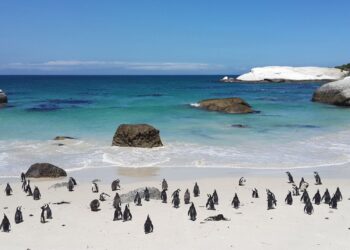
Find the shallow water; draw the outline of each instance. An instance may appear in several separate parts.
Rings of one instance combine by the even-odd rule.
[[[301,168],[340,165],[350,162],[350,152],[349,109],[330,106],[309,102],[313,92],[321,83],[269,84],[223,84],[216,81],[221,76],[0,76],[0,86],[8,95],[10,102],[7,108],[0,109],[0,175],[17,175],[18,171],[27,169],[30,164],[41,161],[50,162],[71,170],[117,166],[146,167],[217,167],[240,168]],[[110,146],[115,130],[120,123],[150,123],[159,129],[165,147],[151,150],[119,148]],[[231,115],[199,110],[190,105],[206,98],[227,97],[240,96],[261,113],[242,115]],[[77,136],[78,140],[64,141],[65,146],[57,146],[58,142],[50,140],[58,135]],[[245,125],[243,129],[236,125]]]

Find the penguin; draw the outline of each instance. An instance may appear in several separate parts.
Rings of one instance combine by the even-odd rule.
[[[287,171],[286,173],[288,177],[288,183],[294,183],[294,181],[293,177],[290,172]]]
[[[22,189],[25,193],[26,192],[27,182],[27,181],[25,178],[22,184]]]
[[[95,212],[100,210],[99,208],[100,204],[99,200],[95,199],[90,202],[90,207],[91,211]]]
[[[40,219],[41,223],[46,223],[45,217],[45,213],[46,209],[45,205],[41,207],[41,214]]]
[[[325,191],[325,192],[322,197],[321,200],[322,202],[324,199],[324,203],[329,204],[331,200],[331,197],[329,192],[327,188]]]
[[[215,203],[214,203],[212,195],[208,194],[208,199],[206,204],[206,208],[209,210],[215,210]]]
[[[72,177],[71,177],[68,179],[72,181],[74,186],[78,185],[77,184],[76,180]]]
[[[162,203],[167,203],[167,194],[165,189],[163,189],[163,191],[161,193],[161,197]]]
[[[315,171],[314,173],[315,181],[316,182],[315,185],[322,185],[321,179],[318,173],[318,172]]]
[[[293,183],[292,189],[293,187],[293,196],[299,196],[300,195],[298,186],[294,184]]]
[[[33,199],[36,200],[40,200],[41,196],[41,194],[38,187],[36,185],[33,192]]]
[[[313,200],[315,204],[318,205],[321,203],[321,196],[319,190],[317,190],[317,191],[313,198],[312,197],[312,202]]]
[[[300,182],[299,183],[299,189],[301,189],[302,184],[306,182],[305,181],[303,177],[302,177]]]
[[[141,199],[141,198],[138,192],[137,192],[134,199],[134,204],[135,202],[136,206],[142,206]]]
[[[148,214],[146,221],[144,225],[144,228],[145,234],[152,233],[154,228],[151,220]]]
[[[148,202],[150,199],[150,193],[147,187],[146,187],[144,191],[145,202],[146,200]]]
[[[180,190],[181,189],[177,189],[172,195],[173,199],[172,198],[172,203],[174,208],[179,208],[180,202],[179,194]]]
[[[12,195],[12,191],[13,192],[11,187],[9,183],[7,183],[5,190],[6,196],[8,196]]]
[[[310,198],[308,192],[305,190],[301,197],[300,201],[302,201],[305,205],[309,200],[310,202]]]
[[[120,204],[118,204],[115,209],[113,221],[120,220],[122,219],[122,211],[120,206],[118,205]]]
[[[217,192],[215,189],[212,196],[213,198],[213,200],[215,205],[218,205],[219,201],[218,194],[217,196]]]
[[[21,176],[21,182],[23,183],[26,179],[25,175],[22,171]]]
[[[0,225],[0,231],[2,228],[3,232],[10,232],[11,228],[10,222],[6,215],[4,213],[4,216],[1,224]]]
[[[190,207],[188,211],[188,215],[190,216],[190,220],[195,221],[196,219],[197,213],[193,202],[192,202]]]
[[[27,184],[26,190],[27,196],[33,196],[33,193],[31,187],[29,183],[29,179],[28,181],[28,186]]]
[[[189,204],[190,202],[190,193],[188,189],[185,191],[184,198],[184,204]]]
[[[128,203],[127,205],[126,203],[125,208],[123,214],[123,221],[133,220],[132,219],[132,215],[130,211]]]
[[[196,182],[194,186],[193,191],[194,197],[198,197],[200,194],[200,190],[198,185],[197,182]]]
[[[285,203],[289,205],[292,205],[293,203],[292,193],[289,191],[285,199]]]
[[[253,189],[252,190],[252,198],[259,198],[258,190],[255,188]]]
[[[268,210],[276,208],[274,207],[277,206],[277,201],[274,194],[268,189],[266,190],[267,194],[267,198],[268,208],[267,208]]]
[[[121,206],[121,199],[118,193],[116,193],[114,198],[113,203],[114,208],[118,208],[116,207]]]
[[[92,192],[94,193],[98,193],[99,191],[98,184],[96,182],[92,182]]]
[[[15,223],[18,224],[22,222],[23,222],[23,217],[20,205],[19,207],[16,208],[15,217]]]
[[[162,185],[162,190],[168,190],[168,184],[166,180],[164,179],[163,178]]]
[[[49,204],[46,204],[45,211],[46,209],[46,219],[52,219],[52,211],[50,207],[49,208]]]
[[[304,212],[308,214],[309,215],[311,215],[314,211],[312,204],[309,200],[305,205],[304,208]]]
[[[120,181],[121,180],[117,179],[113,181],[111,185],[112,192],[113,191],[118,191],[116,190],[120,189]]]
[[[240,205],[240,203],[239,199],[237,195],[237,194],[236,192],[231,203],[232,206],[236,209],[238,209]]]
[[[103,192],[102,192],[99,197],[99,200],[103,202],[104,201],[106,201],[106,197],[105,199],[106,196],[110,197],[111,196],[107,194]]]
[[[244,186],[246,181],[244,177],[241,177],[239,180],[239,186]]]
[[[337,202],[342,201],[343,198],[340,190],[338,186],[337,188],[334,196],[336,196]]]
[[[330,201],[329,203],[329,207],[333,209],[337,209],[337,204],[338,200],[336,196],[337,195],[333,195],[333,196]]]
[[[75,191],[74,190],[74,183],[72,179],[70,178],[68,182],[68,186],[67,187],[69,192]]]

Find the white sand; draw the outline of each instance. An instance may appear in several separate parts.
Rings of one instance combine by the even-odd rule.
[[[336,80],[344,78],[348,72],[336,68],[318,67],[298,67],[276,66],[269,66],[267,67],[259,67],[251,69],[251,71],[238,77],[237,79],[243,81],[253,81],[276,80],[290,80],[294,81],[313,80]]]
[[[324,204],[318,206],[314,205],[315,212],[311,216],[304,214],[300,197],[294,197],[294,204],[290,206],[284,204],[284,199],[291,186],[287,182],[287,177],[281,172],[281,177],[273,178],[245,176],[248,180],[244,187],[238,187],[238,177],[201,179],[197,180],[201,191],[201,197],[192,198],[193,181],[169,181],[168,204],[163,204],[160,200],[143,201],[142,208],[130,203],[133,220],[128,222],[112,221],[114,210],[111,203],[115,193],[110,190],[110,185],[101,185],[101,190],[111,195],[109,199],[102,203],[100,212],[91,212],[88,205],[92,199],[98,198],[97,194],[92,193],[90,183],[79,183],[74,192],[68,192],[67,188],[47,189],[53,184],[64,180],[39,181],[33,180],[32,186],[36,185],[41,189],[42,197],[41,201],[34,201],[31,197],[27,197],[21,189],[21,184],[17,180],[11,183],[14,192],[12,196],[7,197],[3,191],[0,195],[0,209],[10,218],[12,229],[10,233],[0,232],[0,249],[30,249],[34,250],[45,249],[163,249],[298,249],[350,249],[350,203],[349,199],[350,184],[348,179],[323,179],[323,186],[314,186],[312,174],[305,176],[310,185],[309,192],[311,198],[319,187],[322,193],[328,187],[332,195],[338,185],[341,189],[344,200],[338,204],[338,210],[333,210]],[[54,218],[44,225],[40,223],[41,206],[45,203],[63,201],[72,202],[68,205],[51,205]],[[183,195],[186,188],[190,188],[192,200],[195,204],[198,215],[197,221],[191,222],[186,214],[190,205],[183,205]],[[153,186],[160,188],[160,181],[140,182],[123,185],[123,179],[121,179],[122,190],[118,191],[121,194],[138,187]],[[205,207],[207,193],[212,193],[216,187],[219,197],[219,204],[216,211],[208,211]],[[267,211],[265,188],[275,193],[278,202],[277,209]],[[171,194],[177,188],[181,189],[181,201],[180,208],[176,209],[171,206]],[[151,218],[155,228],[153,233],[145,235],[142,228],[148,213]],[[201,223],[205,217],[223,213],[230,221],[211,222]],[[15,207],[23,205],[24,223],[14,224]],[[241,209],[233,209],[230,204],[235,191],[241,200]],[[258,188],[260,199],[251,198],[252,187]],[[294,176],[295,180],[299,181],[301,176]],[[6,183],[2,183],[0,189],[4,189]]]

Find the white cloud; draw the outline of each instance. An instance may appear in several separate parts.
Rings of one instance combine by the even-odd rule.
[[[11,63],[6,65],[2,65],[1,68],[6,69],[17,69],[54,71],[61,70],[84,69],[119,69],[132,70],[155,71],[192,71],[211,70],[220,69],[224,67],[220,65],[213,65],[205,63],[193,63],[171,62],[134,62],[112,61],[93,61],[85,60],[87,61],[73,60],[53,60],[55,61],[50,61],[38,63]]]

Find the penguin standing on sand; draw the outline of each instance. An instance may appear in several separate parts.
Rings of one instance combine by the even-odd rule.
[[[163,189],[161,193],[161,197],[162,203],[167,203],[167,194],[165,189]]]
[[[12,195],[12,191],[13,192],[11,187],[9,183],[7,183],[5,190],[6,196],[8,196]]]
[[[1,225],[0,223],[0,231],[2,228],[3,232],[9,232],[11,229],[10,221],[9,220],[5,214],[4,215]]]
[[[96,182],[92,182],[92,192],[94,193],[98,193],[99,191],[98,184]]]
[[[188,189],[187,189],[184,194],[184,204],[189,204],[190,202],[190,193]]]
[[[15,223],[18,224],[22,222],[23,222],[23,217],[20,205],[19,207],[16,208],[15,217]]]
[[[289,205],[292,205],[293,202],[292,193],[289,191],[285,199],[285,203]]]
[[[145,234],[152,233],[154,228],[151,220],[148,214],[146,221],[144,225],[144,228]]]
[[[240,205],[240,203],[239,199],[237,195],[237,194],[236,192],[231,203],[232,206],[236,209],[238,209]]]
[[[196,182],[194,186],[193,191],[194,197],[198,197],[200,194],[200,190],[198,185],[197,182]]]
[[[188,215],[189,215],[191,220],[193,221],[197,220],[196,219],[197,214],[193,201],[188,211]]]

